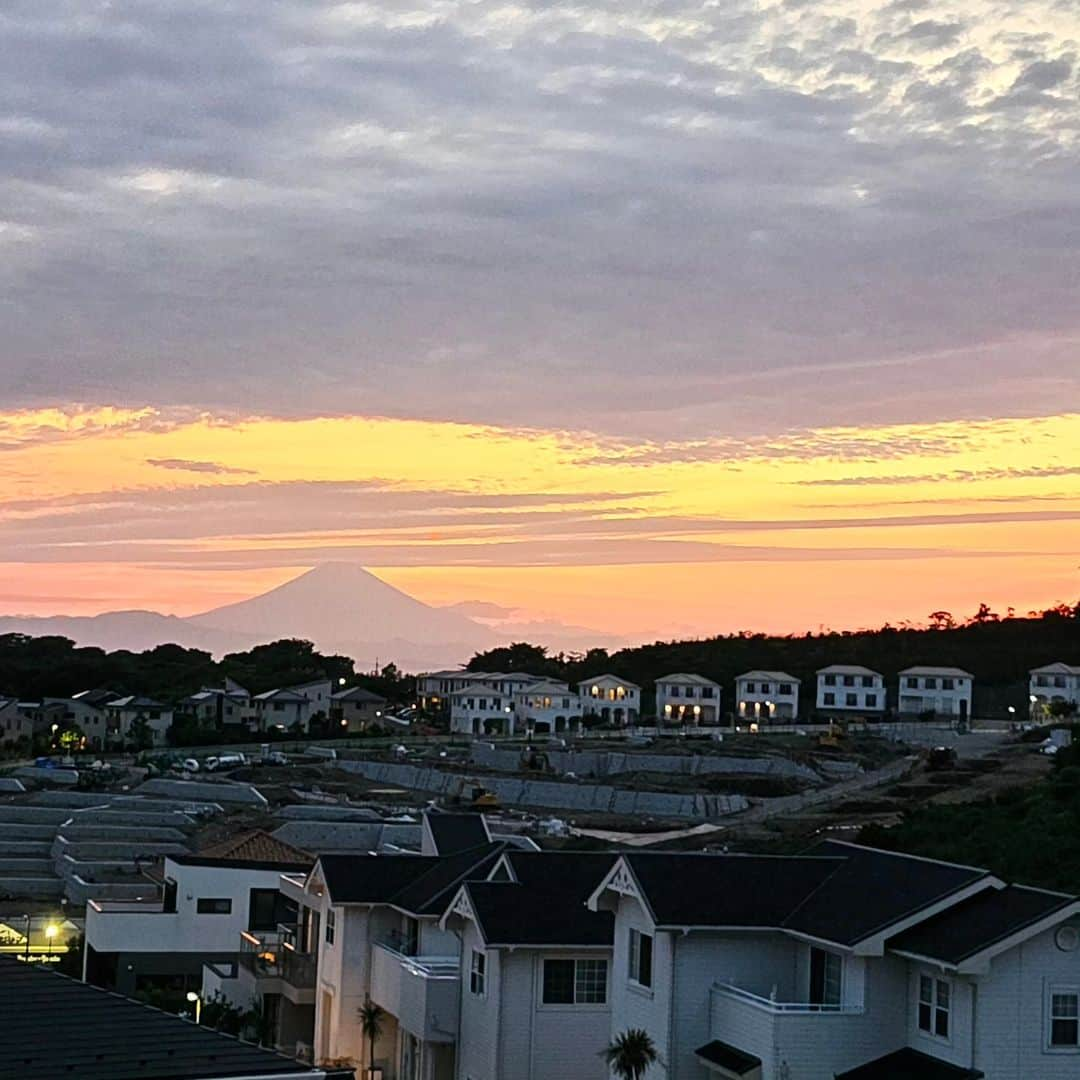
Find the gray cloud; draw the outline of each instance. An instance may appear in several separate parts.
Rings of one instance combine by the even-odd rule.
[[[208,461],[168,458],[170,459],[147,459],[147,463],[155,467],[174,470],[219,475],[253,475],[252,470],[227,466],[216,462]]]
[[[1077,139],[1068,111],[1078,88],[1066,30],[1034,36],[1004,2],[971,0],[960,15],[936,0],[896,0],[872,12],[863,4],[703,5],[695,0],[594,0],[506,5],[497,0],[232,1],[122,0],[88,9],[74,0],[10,0],[0,26],[0,408],[61,401],[176,404],[277,413],[356,412],[554,425],[653,435],[702,418],[715,430],[728,415],[758,429],[994,412],[1044,413],[1080,391],[1080,369],[1063,337],[1080,331],[1074,284],[1080,269]],[[1025,338],[1038,338],[1039,378],[1015,380]],[[936,401],[925,398],[925,356],[966,350],[936,371]]]

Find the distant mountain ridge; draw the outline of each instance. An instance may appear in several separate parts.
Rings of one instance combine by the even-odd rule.
[[[340,653],[354,658],[361,669],[392,661],[406,671],[464,664],[474,653],[508,641],[506,632],[483,624],[452,608],[430,606],[389,584],[361,566],[347,563],[328,563],[316,567],[263,594],[185,618],[148,611],[115,611],[92,616],[0,616],[0,633],[24,633],[38,636],[57,635],[103,649],[141,651],[166,642],[207,651],[217,657],[280,638],[293,637],[311,640],[324,653]],[[543,624],[555,639],[559,624]],[[567,628],[566,632],[578,638],[581,628]]]

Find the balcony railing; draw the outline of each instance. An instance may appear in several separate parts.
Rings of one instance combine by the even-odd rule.
[[[456,956],[409,956],[380,943],[372,948],[371,998],[399,1020],[405,1029],[420,1039],[442,1042],[454,1042],[457,1032],[457,1016],[460,986],[460,962]]]
[[[239,964],[258,978],[278,978],[298,989],[309,989],[315,986],[316,958],[311,954],[298,951],[287,938],[291,935],[280,932],[242,933]]]
[[[769,1012],[790,1015],[830,1014],[835,1015],[859,1015],[865,1011],[862,1005],[842,1003],[833,1004],[802,1002],[779,1002],[770,997],[764,997],[734,985],[718,983],[714,985],[714,991],[727,995]]]

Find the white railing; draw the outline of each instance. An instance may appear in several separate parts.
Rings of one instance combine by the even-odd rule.
[[[458,979],[460,972],[460,960],[455,956],[414,956],[403,953],[386,944],[376,943],[375,947],[395,958],[409,973],[425,978],[438,979]]]
[[[714,991],[732,997],[769,1012],[790,1015],[828,1014],[833,1015],[860,1015],[865,1011],[863,1005],[849,1004],[823,1004],[804,1002],[780,1002],[769,997],[765,997],[731,984],[716,983],[713,987]]]

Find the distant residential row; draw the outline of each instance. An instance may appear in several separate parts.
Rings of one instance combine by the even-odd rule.
[[[418,704],[425,713],[445,716],[454,732],[476,735],[567,731],[590,721],[617,726],[635,725],[644,719],[670,725],[717,725],[736,721],[776,723],[794,722],[800,715],[801,680],[784,671],[752,670],[736,677],[734,703],[724,710],[721,684],[698,674],[676,673],[655,680],[655,714],[642,717],[642,686],[618,676],[604,673],[572,685],[533,674],[449,670],[421,674],[417,686]],[[896,713],[907,717],[931,715],[964,721],[972,715],[974,675],[954,667],[913,666],[896,673]],[[883,716],[888,706],[885,675],[863,666],[836,664],[818,670],[813,712],[823,717]],[[1080,701],[1080,667],[1057,662],[1030,671],[1028,714],[1043,719],[1057,705],[1076,707]]]

